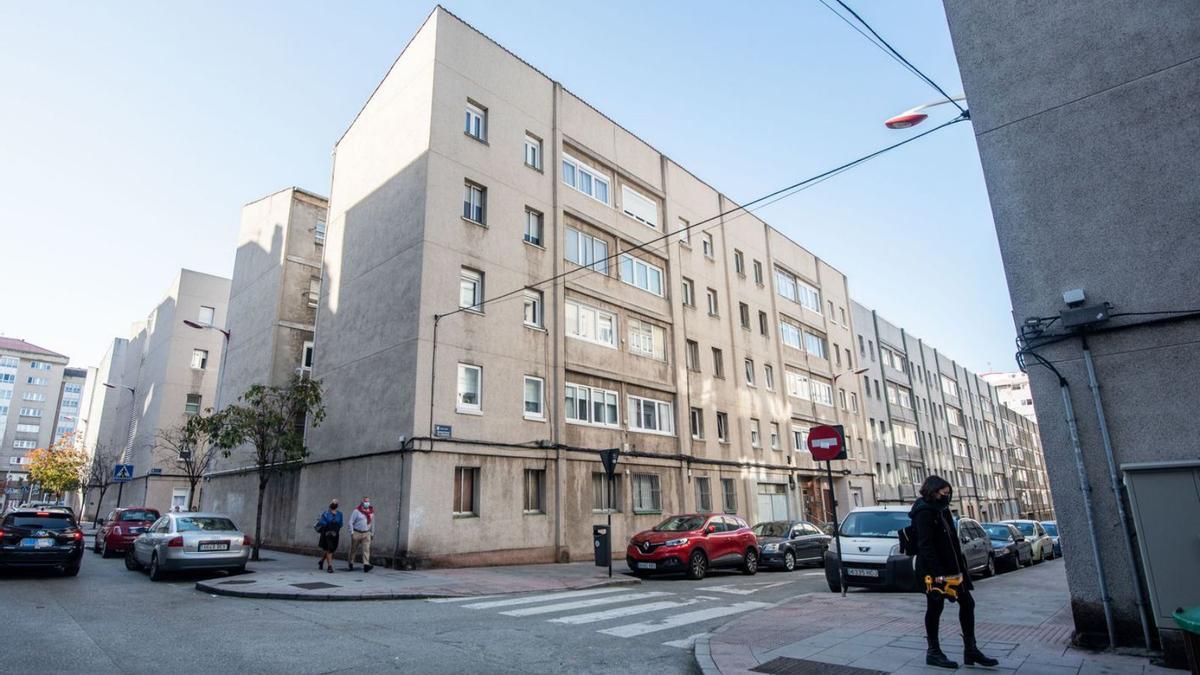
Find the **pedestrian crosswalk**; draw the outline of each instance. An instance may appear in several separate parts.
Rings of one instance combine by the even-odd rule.
[[[634,638],[668,631],[767,607],[771,603],[729,596],[742,596],[781,585],[772,583],[747,586],[721,585],[691,590],[701,594],[689,597],[679,597],[688,591],[675,592],[659,590],[645,591],[628,587],[612,587],[544,593],[516,597],[494,596],[430,599],[436,603],[452,603],[465,610],[490,612],[507,617],[538,617],[550,623],[572,626],[596,625],[598,633],[620,638]],[[689,650],[698,638],[707,633],[698,633],[667,641],[661,644]]]

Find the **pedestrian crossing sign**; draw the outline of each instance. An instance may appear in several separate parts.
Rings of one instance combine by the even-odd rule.
[[[134,470],[134,465],[130,464],[118,464],[114,466],[113,475],[113,480],[116,482],[126,482],[132,479]]]

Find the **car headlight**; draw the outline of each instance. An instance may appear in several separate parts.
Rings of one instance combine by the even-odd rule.
[[[779,551],[779,543],[767,543],[762,548],[763,553],[773,553]]]
[[[681,546],[687,544],[690,540],[687,538],[677,538],[679,539],[674,539],[664,542],[664,546],[669,547]]]
[[[889,551],[889,557],[894,556],[899,554],[900,550],[899,544],[895,544]]]

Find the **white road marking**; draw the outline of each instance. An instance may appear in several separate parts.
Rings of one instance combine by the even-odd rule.
[[[607,596],[526,608],[501,612],[502,615],[511,616],[528,616],[567,611],[609,604],[667,596],[673,594],[668,592],[641,592]]]
[[[659,621],[630,624],[602,630],[598,632],[624,638],[633,637],[702,621],[731,615],[769,606],[769,603],[759,602],[742,602],[733,605],[703,609],[671,616]]]
[[[813,572],[807,572],[802,575],[806,576],[823,576],[825,573],[822,571],[815,571]]]
[[[677,608],[691,605],[708,600],[717,600],[713,597],[698,596],[687,600],[679,601],[661,601],[639,605],[635,605],[583,614],[567,616],[548,620],[551,622],[574,625],[598,622],[640,614]]]
[[[780,586],[786,585],[793,582],[787,581],[782,581],[784,582],[771,583],[764,586],[759,590],[763,590]]]
[[[427,599],[427,602],[434,603],[450,603],[476,600],[481,600],[490,598],[501,597],[496,595],[484,595],[482,596],[468,596],[444,598],[439,598]]]
[[[709,635],[709,633],[697,633],[681,640],[671,641],[661,643],[665,646],[670,646],[685,649],[691,649],[699,638]]]
[[[748,595],[762,589],[745,587],[729,586],[714,586],[698,589],[705,592],[716,592],[737,595]]]
[[[626,592],[628,588],[600,588],[596,589],[553,593],[503,600],[468,604],[461,606],[472,609],[489,609],[498,607],[522,605],[554,600],[562,600],[593,595],[621,592]]]

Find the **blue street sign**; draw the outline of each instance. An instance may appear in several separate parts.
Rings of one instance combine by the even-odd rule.
[[[118,464],[114,466],[113,475],[114,482],[126,482],[132,479],[134,471],[134,465],[130,464]]]
[[[434,436],[438,438],[450,438],[452,434],[452,427],[449,425],[435,425],[434,430]]]

